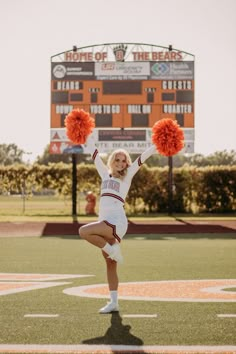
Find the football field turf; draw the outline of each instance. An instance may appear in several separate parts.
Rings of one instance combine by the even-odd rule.
[[[170,354],[182,349],[187,353],[190,348],[208,348],[215,348],[216,352],[236,352],[236,243],[234,234],[185,234],[141,235],[128,235],[122,242],[122,251],[125,263],[119,267],[120,289],[120,313],[104,315],[98,314],[98,309],[106,304],[108,294],[104,261],[98,249],[74,236],[58,237],[0,237],[0,353],[47,352],[78,352],[89,345],[93,345],[94,350],[100,348],[100,354],[108,348],[127,348],[139,349],[141,353],[164,352],[168,349]],[[160,352],[158,347],[163,348]]]

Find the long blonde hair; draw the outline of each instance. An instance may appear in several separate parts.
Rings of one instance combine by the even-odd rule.
[[[118,150],[114,150],[110,155],[107,162],[107,165],[110,173],[112,174],[114,173],[113,168],[114,163],[116,158],[116,155],[122,153],[125,157],[127,165],[125,169],[122,172],[122,174],[120,174],[117,176],[114,177],[124,178],[127,173],[127,169],[131,164],[132,162],[129,154],[126,150],[122,149],[116,149]]]

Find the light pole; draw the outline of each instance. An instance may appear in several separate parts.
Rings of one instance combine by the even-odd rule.
[[[168,215],[171,216],[173,212],[173,204],[172,206],[173,200],[173,158],[174,157],[170,156],[168,158],[168,167],[169,165],[168,174]]]
[[[26,192],[26,177],[25,179],[26,175],[23,179],[22,186],[22,193],[23,209],[23,215],[25,212],[25,208]],[[23,155],[30,155],[33,153],[31,152],[23,152]],[[27,164],[29,164],[29,160],[28,159]]]

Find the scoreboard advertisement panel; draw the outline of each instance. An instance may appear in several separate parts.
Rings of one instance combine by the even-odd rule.
[[[114,148],[120,147],[129,148],[130,153],[138,153],[151,144],[151,129],[155,122],[163,118],[174,118],[184,130],[185,138],[185,145],[183,152],[194,152],[194,56],[188,53],[168,48],[142,44],[103,44],[105,45],[80,48],[75,47],[71,50],[51,57],[51,132],[50,153],[57,153],[81,151],[81,147],[72,146],[67,137],[65,131],[64,121],[66,116],[72,109],[79,108],[89,112],[95,118],[95,128],[94,132],[98,143],[98,147],[101,152],[109,152]]]

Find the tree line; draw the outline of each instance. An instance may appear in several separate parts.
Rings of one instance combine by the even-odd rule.
[[[181,167],[175,167],[173,170],[173,191],[172,210],[177,213],[201,213],[205,212],[218,213],[235,213],[236,209],[236,165],[232,166],[209,166],[205,167],[189,166],[186,165]],[[10,194],[23,193],[29,196],[45,190],[52,191],[62,196],[70,196],[72,191],[72,164],[61,163],[50,163],[46,165],[35,164],[31,165],[25,165],[19,164],[4,166],[0,164],[0,194]],[[128,214],[149,213],[164,213],[168,212],[168,167],[148,167],[145,163],[135,176],[126,200],[126,210]],[[91,190],[98,196],[100,187],[100,178],[94,165],[81,163],[77,167],[77,192],[85,192]]]
[[[173,157],[173,184],[172,189],[173,195],[172,208],[175,212],[192,213],[210,212],[214,213],[236,212],[236,151],[221,151],[208,156],[204,156],[199,154],[185,155],[178,154]],[[36,159],[35,163],[29,164],[23,163],[24,151],[20,149],[14,144],[0,144],[0,194],[20,194],[23,190],[28,196],[48,191],[64,196],[70,196],[72,189],[72,170],[71,155],[67,154],[61,155],[49,155],[49,147],[46,147],[44,153]],[[127,199],[126,205],[127,213],[145,213],[168,212],[168,158],[157,154],[149,158],[146,163],[134,177]],[[99,196],[100,178],[89,155],[77,154],[77,177],[78,181],[77,192],[84,192],[91,190]],[[136,159],[136,155],[132,155],[132,160]]]
[[[173,161],[175,167],[180,167],[186,165],[203,167],[206,166],[215,166],[224,165],[231,166],[236,165],[236,151],[232,150],[230,151],[225,150],[221,151],[218,151],[214,153],[207,156],[200,154],[193,154],[187,155],[179,154],[174,156]],[[0,165],[8,166],[16,163],[20,163],[24,164],[23,159],[25,152],[16,145],[14,144],[0,144]],[[57,163],[62,162],[66,164],[71,164],[71,154],[49,154],[49,145],[47,145],[44,150],[41,156],[37,157],[34,163],[42,165],[47,165],[51,163]],[[163,167],[168,165],[168,158],[157,154],[149,158],[146,163],[150,167],[156,166]],[[78,154],[77,159],[78,163],[82,163],[88,164],[93,163],[88,155]],[[132,161],[139,155],[132,154]]]

